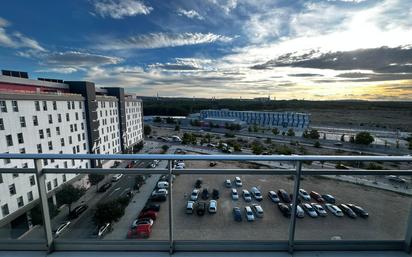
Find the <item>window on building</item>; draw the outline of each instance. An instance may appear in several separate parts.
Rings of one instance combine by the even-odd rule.
[[[47,111],[47,101],[43,101],[42,105],[43,103],[43,111]]]
[[[43,162],[45,167],[46,166],[48,165],[48,159],[44,159]]]
[[[38,153],[42,153],[42,148],[41,144],[37,144],[37,149]]]
[[[19,133],[17,134],[18,142],[19,144],[23,144],[24,142],[23,133]]]
[[[52,141],[49,141],[48,144],[48,148],[49,150],[53,150],[53,146]]]
[[[37,116],[33,116],[33,124],[34,126],[38,126],[38,120]]]
[[[4,206],[3,204],[1,208],[2,210],[2,214],[4,218],[6,216],[9,215],[9,211],[8,204],[4,204]]]
[[[9,192],[11,196],[16,194],[16,191],[15,184],[11,184],[10,186],[9,184]]]
[[[82,107],[82,103],[83,102],[79,101],[79,109],[83,108]]]
[[[78,141],[81,141],[81,134],[76,135],[78,136]]]
[[[72,109],[75,109],[75,102],[73,100],[71,103],[72,107]]]
[[[72,142],[72,136],[69,136],[69,143],[71,146]]]
[[[79,120],[79,116],[77,112],[76,111],[75,116],[76,120]]]
[[[53,101],[53,110],[57,110],[57,102],[55,101]]]
[[[83,143],[83,149],[86,150],[86,143]]]
[[[44,139],[44,132],[42,128],[40,131],[39,129],[39,135],[40,139]]]
[[[73,124],[70,124],[70,132],[74,132]]]
[[[7,146],[13,146],[13,144],[12,135],[6,135],[6,138]]]
[[[32,174],[29,178],[30,185],[32,186],[36,185],[35,176],[33,175]]]
[[[7,112],[7,106],[6,101],[0,101],[0,108],[1,112]]]
[[[52,190],[51,182],[49,182],[51,181],[47,182],[47,189],[48,191]]]
[[[21,206],[22,208],[24,204],[23,197],[21,196],[17,198],[17,204],[20,209]]]
[[[22,166],[22,168],[28,168],[28,163],[23,163]]]
[[[64,138],[61,138],[61,145],[62,147],[66,145],[65,144]]]
[[[3,118],[0,118],[0,130],[4,130],[5,129],[4,124]]]
[[[66,160],[64,163],[64,168],[68,168],[68,162]]]
[[[56,187],[58,186],[58,181],[56,177],[53,181],[53,186]]]
[[[36,111],[40,111],[40,105],[39,101],[35,101],[35,109]]]
[[[14,112],[18,112],[19,110],[18,106],[18,102],[14,100],[12,102],[12,108]]]
[[[69,113],[66,113],[66,121],[69,122],[70,121],[70,117]]]
[[[28,201],[29,202],[33,201],[33,195],[32,191],[31,191],[27,193],[27,197]]]
[[[20,119],[20,124],[22,128],[25,127],[26,127],[25,117],[23,116],[21,116]]]
[[[77,124],[74,124],[74,131],[77,132],[78,130]]]
[[[56,127],[56,135],[60,136],[59,135],[61,134],[60,129],[60,127]]]
[[[84,123],[81,123],[81,129],[84,130]]]
[[[67,179],[66,180],[66,175],[64,174],[63,173],[62,178],[63,183],[65,183]]]
[[[78,144],[76,147],[77,152],[80,152],[80,146]]]
[[[25,148],[22,148],[18,151],[22,154],[26,153]]]
[[[75,160],[72,160],[72,165],[74,168],[75,164]]]
[[[71,107],[71,104],[68,100],[67,105],[67,107],[70,111]]]
[[[85,119],[85,112],[82,112],[82,119]]]
[[[0,176],[0,184],[3,183],[3,178],[1,173]]]
[[[5,166],[6,164],[10,164],[11,163],[11,159],[3,159],[4,161]],[[5,152],[8,153],[10,152]]]
[[[52,129],[48,128],[47,127],[46,132],[47,137],[51,137],[51,130]]]
[[[62,121],[62,119],[61,114],[58,114],[58,122],[61,123]]]
[[[72,148],[73,154],[76,154],[76,149],[74,145]]]
[[[48,120],[49,124],[52,124],[53,123],[53,119],[51,114],[48,115]]]
[[[19,174],[18,173],[14,173],[13,172],[12,177],[15,178],[19,177]],[[17,168],[16,166],[15,168]]]

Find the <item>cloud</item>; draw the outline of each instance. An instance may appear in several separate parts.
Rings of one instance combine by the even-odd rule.
[[[238,6],[238,0],[210,0],[208,1],[217,6],[224,11],[225,14],[227,15],[234,9]]]
[[[0,17],[0,46],[2,46],[10,48],[24,48],[42,52],[46,51],[37,41],[28,37],[24,35],[19,32],[10,32],[6,29],[10,24],[8,21]]]
[[[153,9],[152,7],[145,5],[142,1],[130,0],[101,0],[99,1],[94,1],[95,12],[99,15],[104,18],[106,17],[110,17],[114,19],[123,19],[124,17],[142,15],[148,15]]]
[[[78,71],[78,69],[71,67],[62,67],[60,68],[52,68],[36,70],[36,72],[53,73],[57,73],[68,74],[73,73]]]
[[[204,20],[204,17],[200,15],[197,11],[193,10],[185,10],[181,8],[180,7],[177,11],[178,15],[180,16],[184,16],[191,19],[195,19]]]
[[[123,60],[121,58],[89,53],[73,51],[68,51],[66,52],[57,52],[45,55],[44,60],[47,64],[63,66],[97,66],[101,65],[118,64]]]
[[[205,66],[211,64],[212,61],[209,59],[186,58],[177,58],[176,57],[175,62],[171,63],[170,62],[164,63],[157,63],[149,65],[149,68],[152,69],[173,70],[178,70],[183,71],[200,70],[205,68]]]
[[[191,45],[205,44],[217,42],[224,42],[224,43],[232,41],[231,37],[224,36],[211,33],[195,33],[187,32],[185,33],[153,33],[131,37],[124,39],[108,40],[110,41],[105,40],[105,42],[97,46],[99,49],[106,50],[116,50],[139,49],[150,49],[172,47]]]

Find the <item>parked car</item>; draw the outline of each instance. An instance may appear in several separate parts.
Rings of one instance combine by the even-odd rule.
[[[56,237],[60,236],[65,229],[69,226],[71,222],[69,221],[64,221],[66,222],[62,222],[58,227],[55,232],[55,237]]]
[[[211,200],[209,201],[208,212],[211,214],[215,214],[217,211],[217,201],[215,200]]]
[[[152,219],[148,218],[144,218],[142,219],[138,219],[134,220],[131,226],[132,229],[136,228],[139,225],[146,224],[153,225],[154,221]]]
[[[345,204],[339,204],[339,206],[338,206],[345,214],[351,218],[355,219],[357,216],[355,212],[349,207]]]
[[[199,190],[197,189],[193,189],[192,194],[191,192],[190,200],[195,201],[198,199],[199,194]]]
[[[220,196],[219,191],[220,190],[214,189],[213,189],[212,194],[212,198],[216,200],[219,199],[219,194]]]
[[[263,218],[264,214],[263,208],[260,205],[256,204],[252,204],[252,206],[251,207],[256,217],[261,218]]]
[[[168,190],[166,189],[157,189],[153,191],[151,195],[154,196],[162,195],[167,196],[168,194]]]
[[[88,206],[89,205],[83,204],[80,205],[76,207],[72,210],[71,211],[69,214],[69,219],[74,219],[80,216],[80,214],[87,210]]]
[[[209,165],[211,167],[213,167],[217,165],[217,162],[210,162]]]
[[[234,220],[238,222],[241,222],[242,220],[241,209],[238,207],[234,207],[233,210]]]
[[[200,178],[196,180],[194,187],[197,188],[201,188],[201,186],[203,182],[204,181]]]
[[[310,217],[314,218],[318,217],[318,213],[316,211],[312,206],[312,205],[308,203],[304,203],[302,206],[303,208],[307,213]]]
[[[157,183],[157,187],[160,189],[165,189],[169,188],[169,183],[165,181],[160,181]]]
[[[151,200],[149,201],[158,202],[162,202],[167,200],[167,195],[152,195],[149,199]]]
[[[205,188],[202,190],[201,197],[203,200],[207,200],[209,197],[209,192],[207,188]]]
[[[326,203],[335,204],[336,202],[336,200],[332,195],[328,194],[323,194],[322,197],[325,201]]]
[[[101,186],[100,187],[98,190],[98,192],[103,192],[108,191],[106,190],[112,186],[112,183],[108,182],[109,183],[106,183]]]
[[[326,203],[325,205],[328,210],[333,214],[338,217],[343,217],[344,215],[341,209],[335,205],[334,204]]]
[[[240,177],[235,177],[235,185],[238,187],[242,187],[242,185],[243,185],[241,180]]]
[[[105,224],[99,228],[97,235],[99,237],[101,237],[111,229],[111,224],[109,223],[107,223]]]
[[[363,218],[368,218],[369,214],[361,207],[353,204],[345,204],[350,208],[359,216]]]
[[[302,207],[300,206],[302,205],[297,205],[296,214],[297,217],[299,218],[303,218],[305,215],[305,213]]]
[[[247,221],[254,221],[255,219],[255,217],[252,210],[250,206],[246,206],[245,209],[245,214]]]
[[[184,170],[185,166],[185,163],[183,162],[178,162],[176,165],[176,167],[182,167]]]
[[[405,183],[408,182],[404,179],[398,176],[393,175],[390,175],[386,176],[387,179],[393,182],[401,183]]]
[[[319,203],[325,203],[325,201],[320,194],[314,191],[311,191],[310,194],[311,197]]]
[[[149,224],[142,224],[133,229],[130,229],[127,234],[127,238],[149,238],[151,233],[151,228],[153,227]]]
[[[119,179],[123,177],[123,174],[117,174],[112,176],[112,180],[113,182],[117,182],[119,180],[121,180]]]
[[[288,194],[286,190],[282,189],[279,189],[278,191],[278,195],[281,200],[286,203],[291,203],[291,199],[289,194]]]
[[[204,202],[198,202],[196,206],[196,211],[197,215],[202,216],[205,214],[206,208],[206,203]]]
[[[256,200],[260,202],[261,201],[263,200],[262,194],[261,194],[260,190],[256,187],[252,187],[251,189],[251,193]]]
[[[242,195],[243,197],[246,202],[251,202],[252,200],[250,192],[248,190],[244,189],[243,191],[242,189]]]
[[[153,220],[156,220],[158,213],[154,211],[147,211],[145,212],[141,212],[137,218],[140,219],[149,218]]]
[[[270,198],[272,202],[277,203],[281,202],[280,201],[280,200],[276,192],[274,191],[269,191],[268,193],[268,197]]]
[[[311,199],[310,195],[303,189],[299,189],[299,195],[302,199],[306,201],[310,201]]]
[[[326,211],[320,204],[316,203],[311,203],[312,206],[318,214],[318,215],[322,217],[326,217],[327,216],[327,212]]]
[[[289,205],[282,203],[279,202],[278,205],[279,210],[280,210],[283,215],[283,216],[288,217],[292,216],[291,215],[291,209]]]
[[[147,211],[151,210],[152,211],[159,212],[160,210],[160,205],[158,204],[146,204],[142,211]]]
[[[230,188],[231,187],[231,183],[230,179],[226,179],[224,183],[225,187]]]
[[[231,190],[231,194],[232,200],[238,200],[239,199],[239,195],[238,194],[237,189],[232,188],[234,189]]]
[[[187,201],[185,213],[188,214],[193,214],[194,207],[195,203],[194,201]]]

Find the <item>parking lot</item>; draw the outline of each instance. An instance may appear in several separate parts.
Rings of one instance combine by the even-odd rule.
[[[224,186],[225,179],[233,180],[236,175],[178,175],[174,183],[173,190],[174,236],[176,240],[286,240],[288,236],[289,218],[285,218],[278,209],[277,205],[271,202],[267,195],[269,190],[277,191],[280,187],[291,193],[293,186],[293,180],[291,176],[257,175],[239,175],[243,183],[243,187],[238,188],[239,200],[235,201],[231,198],[230,189]],[[305,176],[301,182],[301,187],[309,192],[313,190],[323,194],[329,193],[335,196],[337,203],[352,203],[362,206],[369,214],[369,218],[365,219],[361,218],[351,219],[346,215],[340,218],[334,216],[328,211],[328,217],[311,218],[307,215],[302,219],[297,219],[296,234],[296,239],[328,240],[335,239],[354,240],[358,239],[379,240],[395,240],[404,238],[408,214],[411,204],[410,197],[387,191],[321,177]],[[216,214],[207,213],[203,216],[185,214],[186,203],[189,198],[195,182],[200,176],[203,180],[202,190],[205,186],[210,192],[215,188],[219,190],[218,210]],[[246,203],[241,196],[241,189],[250,189],[256,185],[263,194],[263,201],[259,203],[265,212],[263,218],[258,218],[253,222],[247,222],[244,213],[244,206],[259,202],[254,200],[250,203]],[[165,201],[153,228],[150,240],[162,240],[167,239],[168,231],[168,205]],[[233,162],[219,162],[215,168],[245,168],[256,164]],[[203,161],[186,161],[186,168],[209,168],[209,162]],[[232,209],[236,206],[241,208],[243,221],[239,222],[234,221]]]

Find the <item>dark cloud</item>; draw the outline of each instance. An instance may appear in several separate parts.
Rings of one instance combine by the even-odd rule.
[[[352,51],[340,52],[332,52],[321,54],[317,51],[313,51],[303,54],[291,53],[287,53],[265,63],[253,66],[252,69],[266,69],[276,67],[298,67],[323,69],[346,70],[353,70],[357,69],[364,70],[372,70],[379,73],[412,73],[412,46],[400,46],[395,48],[383,47],[379,48],[361,49]]]

